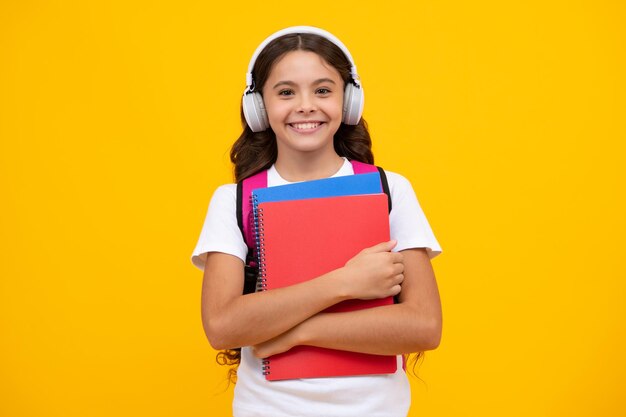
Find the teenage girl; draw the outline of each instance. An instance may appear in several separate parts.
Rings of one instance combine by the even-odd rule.
[[[289,287],[243,295],[244,265],[248,251],[236,219],[236,184],[220,186],[213,195],[201,234],[192,258],[194,264],[204,271],[202,294],[202,317],[205,332],[211,345],[238,364],[233,409],[234,417],[262,416],[271,417],[406,416],[410,405],[410,390],[401,355],[435,349],[440,341],[442,321],[439,295],[430,259],[441,251],[409,182],[398,174],[386,171],[392,202],[390,217],[391,240],[365,249],[340,268],[312,280]],[[365,121],[361,118],[362,92],[351,55],[342,43],[328,32],[313,27],[294,27],[277,32],[260,45],[251,61],[242,111],[243,132],[230,150],[235,169],[235,180],[240,181],[262,170],[268,170],[268,186],[354,174],[350,159],[373,164],[370,138]],[[399,367],[395,374],[275,381],[268,381],[263,377],[261,359],[288,350],[297,344],[383,355],[397,355]],[[344,313],[324,314],[323,310],[345,299],[373,299],[397,295],[400,302],[392,305]]]

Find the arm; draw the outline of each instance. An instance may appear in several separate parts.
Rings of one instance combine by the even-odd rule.
[[[269,341],[255,346],[255,356],[265,357],[285,351],[296,345],[307,345],[366,353],[391,355],[435,349],[440,342],[442,325],[441,305],[435,278],[427,253],[424,249],[411,249],[402,252],[404,256],[404,280],[399,304],[345,313],[322,313],[314,316],[287,332]]]
[[[202,294],[202,316],[205,332],[212,346],[217,349],[225,349],[262,343],[283,333],[330,306],[349,298],[381,298],[398,294],[403,277],[402,255],[390,252],[396,242],[385,242],[363,251],[343,267],[314,279],[295,285],[274,290],[242,295],[243,285],[243,262],[237,257],[217,252],[209,253],[206,260]]]

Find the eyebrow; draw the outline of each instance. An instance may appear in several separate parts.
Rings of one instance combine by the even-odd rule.
[[[283,85],[289,86],[293,86],[292,87],[296,85],[296,83],[292,81],[280,81],[271,88],[275,89]],[[322,78],[313,82],[313,85],[318,85],[323,83],[327,83],[336,84],[332,79],[328,78]]]

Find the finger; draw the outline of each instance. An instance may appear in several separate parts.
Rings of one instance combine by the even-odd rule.
[[[395,296],[399,294],[400,294],[401,290],[401,286],[399,285],[394,285],[390,290],[390,294],[391,296]]]
[[[369,253],[388,252],[392,250],[397,244],[397,240],[391,240],[389,241],[380,243],[371,247],[367,248],[362,251],[365,253]]]
[[[396,252],[390,252],[391,261],[395,264],[402,264],[404,260],[404,256],[402,253]]]
[[[405,269],[405,267],[403,263],[388,263],[389,269],[387,269],[389,276],[392,276],[398,274],[403,273]]]

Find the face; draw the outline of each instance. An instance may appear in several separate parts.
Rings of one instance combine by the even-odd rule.
[[[276,135],[279,156],[291,153],[303,154],[313,152],[334,154],[333,137],[341,124],[343,99],[344,83],[338,71],[319,56],[313,52],[297,50],[288,53],[275,63],[263,88],[263,97],[270,126]]]

